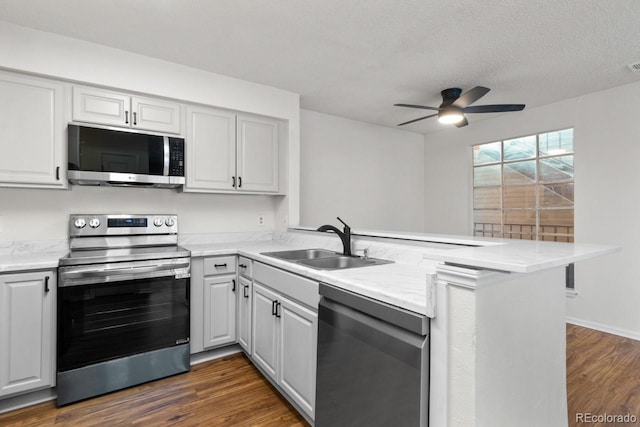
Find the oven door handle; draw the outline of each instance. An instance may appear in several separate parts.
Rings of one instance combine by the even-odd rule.
[[[189,261],[184,263],[178,263],[123,267],[125,268],[113,268],[101,270],[66,271],[60,273],[60,287],[96,283],[113,282],[148,278],[172,276],[178,275],[188,278],[190,265]]]

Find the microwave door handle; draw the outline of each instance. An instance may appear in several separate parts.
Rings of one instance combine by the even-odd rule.
[[[170,158],[170,150],[169,139],[166,135],[163,138],[164,157],[163,172],[163,176],[169,176]]]

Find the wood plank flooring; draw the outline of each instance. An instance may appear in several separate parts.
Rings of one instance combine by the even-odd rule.
[[[567,383],[569,426],[640,426],[640,341],[630,339],[574,325],[567,324]],[[628,414],[637,416],[637,423],[593,423],[579,422],[576,418],[576,413],[623,415]]]
[[[40,427],[51,426],[155,426],[309,426],[306,422],[262,376],[244,355],[239,354],[194,366],[191,372],[59,408],[50,402],[0,415],[0,426]],[[640,341],[633,340],[573,325],[567,325],[567,384],[569,416],[569,427],[593,426],[640,425]],[[638,419],[638,424],[588,423],[576,421],[576,413],[635,415]]]

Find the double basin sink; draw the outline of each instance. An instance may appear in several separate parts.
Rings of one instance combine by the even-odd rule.
[[[321,270],[336,270],[363,267],[384,264],[393,263],[393,261],[370,258],[344,255],[324,249],[304,249],[300,250],[293,250],[261,253],[265,255]]]

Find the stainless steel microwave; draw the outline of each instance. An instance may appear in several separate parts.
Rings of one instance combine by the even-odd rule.
[[[178,137],[148,134],[105,128],[92,127],[68,124],[68,179],[72,184],[87,185],[138,186],[168,188],[180,187],[185,183],[184,170],[184,139]]]

